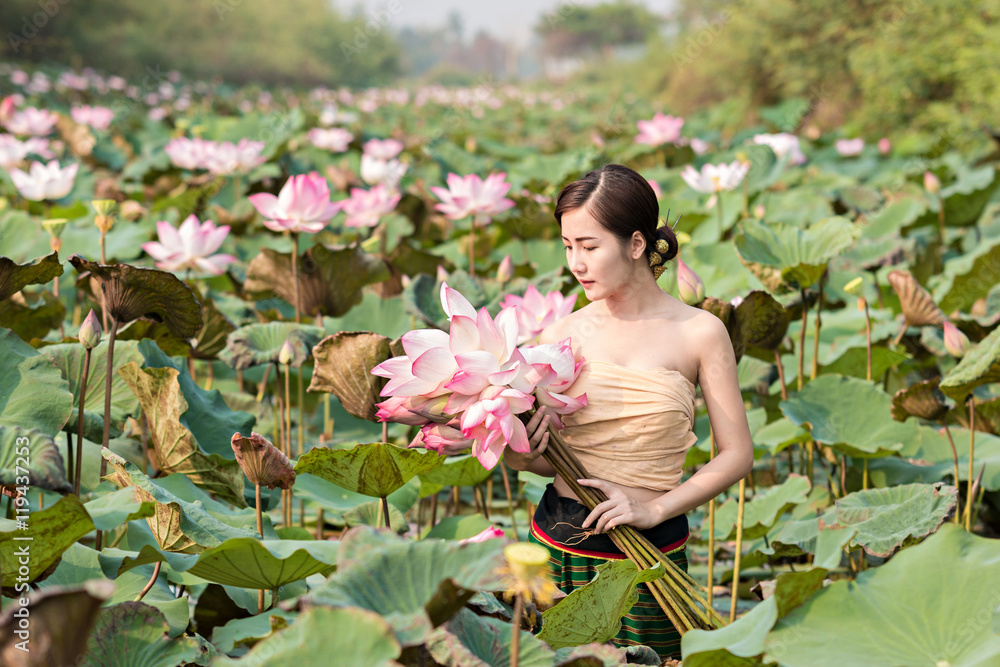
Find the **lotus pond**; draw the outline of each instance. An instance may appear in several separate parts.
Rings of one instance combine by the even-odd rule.
[[[865,140],[839,132],[794,134],[806,110],[771,109],[760,125],[722,136],[711,112],[684,120],[588,91],[565,92],[485,84],[477,88],[261,90],[218,87],[170,76],[151,90],[92,72],[24,72],[7,68],[2,83],[0,158],[0,505],[0,663],[7,665],[521,665],[527,667],[678,664],[641,645],[622,650],[609,643],[636,597],[636,584],[665,578],[664,566],[612,560],[591,583],[570,595],[546,599],[508,545],[524,540],[547,479],[507,468],[488,433],[413,417],[414,404],[386,401],[375,367],[402,358],[410,330],[448,331],[454,317],[442,287],[455,289],[492,326],[513,308],[517,345],[530,344],[543,326],[587,302],[567,269],[551,208],[562,185],[607,162],[628,164],[650,180],[681,239],[680,255],[657,280],[664,290],[721,318],[731,335],[754,446],[755,469],[713,503],[690,512],[689,571],[702,595],[710,591],[719,622],[683,633],[683,665],[998,665],[1000,653],[1000,153],[960,154],[915,134]],[[699,395],[695,445],[686,454],[685,477],[715,454],[705,408]],[[472,453],[440,456],[468,439]]]

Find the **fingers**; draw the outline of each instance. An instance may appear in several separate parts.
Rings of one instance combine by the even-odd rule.
[[[534,452],[537,457],[543,454],[547,447],[549,442],[549,433],[546,431],[543,435],[538,447]]]
[[[546,406],[540,406],[525,425],[528,433],[532,433],[533,434],[538,427],[540,422],[545,415]]]
[[[550,415],[544,415],[540,421],[537,430],[535,430],[529,438],[529,443],[533,449],[540,445],[541,441],[544,436],[547,436],[550,419]]]
[[[587,528],[590,523],[598,518],[605,512],[617,505],[616,501],[609,499],[597,505],[589,514],[582,524],[582,528]]]
[[[603,514],[595,527],[594,534],[599,534],[607,531],[614,527],[623,523],[627,523],[626,516],[627,508],[621,506],[617,506]]]

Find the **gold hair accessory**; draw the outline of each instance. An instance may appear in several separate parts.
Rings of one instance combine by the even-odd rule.
[[[662,264],[664,258],[658,252],[654,251],[649,253],[649,267],[655,267]]]
[[[658,279],[667,268],[663,264],[653,267],[653,271],[654,279]]]
[[[669,252],[669,245],[667,241],[663,239],[658,239],[655,245],[655,249],[658,253],[665,254]]]

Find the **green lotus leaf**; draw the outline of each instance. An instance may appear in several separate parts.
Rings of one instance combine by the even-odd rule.
[[[944,475],[953,476],[953,455],[947,435],[931,427],[921,426],[918,431],[918,437],[901,450],[898,454],[917,461],[932,464],[938,471],[938,479]],[[974,478],[983,469],[982,487],[990,491],[1000,490],[1000,437],[977,430],[974,434]],[[953,426],[950,430],[957,449],[960,481],[968,481],[968,462],[970,431],[966,428],[957,428]]]
[[[377,405],[382,399],[378,393],[386,383],[385,379],[371,374],[372,368],[391,357],[389,338],[366,331],[354,332],[340,332],[325,338],[314,347],[315,366],[308,391],[333,393],[346,410],[354,416],[371,421],[376,421]]]
[[[1000,549],[996,541],[970,534],[954,524],[946,524],[920,544],[904,549],[884,565],[861,572],[854,581],[840,580],[816,593],[809,601],[778,621],[764,641],[765,659],[779,660],[786,667],[872,667],[888,665],[941,665],[990,665],[1000,660],[1000,635],[994,632],[990,622],[1000,601]]]
[[[753,443],[755,447],[766,447],[772,455],[776,455],[784,449],[794,444],[806,442],[811,439],[809,431],[783,417],[765,425],[753,434]]]
[[[610,561],[597,566],[595,578],[584,586],[575,590],[558,604],[542,613],[542,628],[537,636],[554,648],[559,648],[594,642],[603,643],[611,640],[620,630],[622,617],[638,602],[638,585],[661,578],[665,574],[660,563],[653,568],[638,570],[636,564],[628,559]]]
[[[420,497],[426,497],[437,493],[446,486],[475,486],[484,482],[492,475],[492,471],[487,469],[472,455],[452,456],[443,458],[441,464],[420,474]]]
[[[252,431],[256,419],[251,413],[231,409],[218,390],[206,391],[191,378],[186,365],[168,357],[153,341],[144,341],[138,345],[145,359],[144,367],[149,368],[172,368],[178,371],[177,377],[183,397],[187,404],[187,410],[181,414],[180,423],[190,431],[201,448],[210,454],[216,454],[228,459],[235,459],[231,444],[232,433],[248,433]]]
[[[219,353],[225,348],[228,335],[237,328],[216,305],[213,293],[208,292],[203,296],[196,292],[201,306],[204,324],[196,335],[195,340],[191,347],[193,357],[200,359],[215,359]]]
[[[815,284],[826,270],[827,262],[852,244],[859,229],[845,218],[832,217],[820,221],[806,229],[783,225],[772,225],[753,219],[743,221],[734,240],[741,260],[764,284],[769,291],[779,293],[808,288]]]
[[[889,202],[881,209],[868,217],[868,222],[863,229],[862,236],[871,239],[877,239],[896,234],[902,229],[910,225],[920,217],[927,209],[925,200],[909,196],[903,196]]]
[[[394,339],[399,337],[412,328],[410,316],[406,313],[402,298],[384,298],[372,292],[365,292],[361,303],[353,308],[344,316],[337,318],[323,317],[323,329],[330,334],[340,331],[356,331],[367,330]],[[408,275],[416,275],[417,271],[411,274],[407,272]]]
[[[873,212],[881,206],[882,202],[882,197],[878,190],[870,186],[864,185],[851,185],[839,190],[838,195],[843,204],[850,208],[855,210],[860,213],[866,213]]]
[[[172,334],[180,338],[191,338],[197,335],[203,324],[200,306],[191,288],[171,273],[155,269],[136,267],[125,264],[105,265],[90,261],[77,254],[68,259],[80,274],[87,272],[100,283],[109,314],[121,324],[144,318],[164,323]]]
[[[891,419],[891,397],[871,383],[861,379],[826,373],[811,381],[800,391],[778,405],[789,420],[798,425],[808,424],[813,437],[818,442],[831,445],[842,452],[855,457],[875,457],[891,455],[916,437],[917,425],[913,420],[901,423]]]
[[[242,370],[255,366],[278,362],[279,352],[287,339],[294,350],[291,365],[298,367],[308,359],[314,347],[320,340],[324,332],[320,327],[277,321],[264,324],[253,324],[241,327],[228,335],[225,349],[219,353],[219,358],[235,369]]]
[[[130,488],[123,488],[100,496],[87,502],[84,506],[94,525],[99,530],[108,531],[130,521],[155,516],[155,502],[137,499],[134,490]]]
[[[301,667],[320,667],[330,665],[332,661],[338,664],[371,667],[394,667],[399,664],[393,660],[400,655],[401,647],[386,621],[370,611],[350,607],[330,609],[318,607],[305,610],[289,626],[257,643],[252,650],[238,660],[222,657],[213,662],[214,666],[234,665],[240,667],[269,667],[276,664],[287,665],[295,664]]]
[[[51,587],[26,594],[29,602],[26,608],[30,611],[30,641],[27,645],[34,653],[26,653],[16,645],[22,640],[15,632],[19,619],[14,614],[22,605],[14,604],[5,607],[0,623],[2,634],[0,641],[0,657],[5,665],[78,665],[85,650],[91,629],[98,615],[100,607],[114,592],[114,584],[109,581],[95,580],[71,587]],[[34,657],[36,661],[26,661],[25,657]]]
[[[942,272],[929,279],[929,284],[942,310],[948,313],[956,311],[968,311],[978,299],[985,298],[1000,278],[996,268],[1000,265],[1000,243],[974,247],[971,251],[949,259],[944,265]]]
[[[383,281],[389,277],[389,270],[384,260],[364,252],[358,245],[331,247],[316,245],[306,251],[298,260],[298,274],[300,286],[300,307],[303,315],[314,316],[318,314],[336,317],[344,314],[362,300],[362,290],[366,285]],[[246,292],[257,295],[274,293],[292,305],[294,301],[294,285],[290,254],[281,253],[263,247],[247,268],[247,279],[243,287]]]
[[[979,386],[1000,381],[1000,329],[996,329],[965,353],[957,365],[952,368],[942,379],[939,386],[942,392],[961,403]]]
[[[117,488],[133,488],[137,502],[154,502],[155,513],[146,519],[160,550],[184,553],[195,553],[218,545],[229,539],[254,536],[255,530],[235,528],[210,515],[201,502],[189,502],[158,486],[135,466],[110,451],[101,452],[112,470],[105,478]]]
[[[384,526],[384,511],[381,504],[381,500],[369,500],[343,513],[341,518],[347,527],[362,525],[380,527]],[[410,528],[404,514],[396,506],[389,504],[389,522],[388,526],[398,533],[404,533]]]
[[[15,485],[23,486],[26,480],[28,486],[65,493],[72,493],[73,487],[68,481],[60,449],[52,437],[37,430],[0,424],[0,485],[11,487]]]
[[[119,374],[139,400],[147,419],[155,469],[168,473],[184,473],[195,483],[240,506],[244,506],[244,476],[239,464],[216,454],[206,454],[181,422],[180,415],[186,412],[188,405],[180,390],[178,379],[179,372],[173,368],[159,368],[143,369],[134,361],[123,366]]]
[[[462,608],[447,624],[434,629],[427,638],[427,648],[435,662],[445,667],[508,667],[512,662],[511,645],[514,629],[511,623],[492,618],[479,616],[470,610]],[[520,629],[518,663],[522,667],[553,667],[555,658],[553,651],[542,641],[530,632]]]
[[[868,553],[885,559],[904,545],[921,539],[936,530],[957,507],[957,488],[938,484],[909,484],[884,488],[869,489],[851,493],[836,501],[836,527],[852,527],[858,531],[851,544],[862,546]]]
[[[106,339],[91,351],[84,410],[84,438],[96,442],[102,442],[103,430],[108,343]],[[139,403],[127,384],[118,375],[118,371],[129,362],[142,362],[142,357],[135,342],[127,341],[116,341],[112,372],[111,393],[111,437],[118,437],[121,433],[127,418],[137,414]],[[77,435],[80,388],[86,351],[81,344],[65,343],[42,347],[40,353],[49,358],[60,371],[73,395],[73,407],[71,416],[62,429]]]
[[[913,416],[933,421],[937,421],[947,413],[949,408],[948,400],[938,387],[941,378],[935,378],[919,382],[899,390],[893,395],[891,413],[894,420],[905,421],[908,417]]]
[[[779,516],[792,507],[806,501],[810,488],[807,477],[792,473],[786,481],[778,485],[759,490],[752,498],[744,502],[743,539],[754,539],[767,533]],[[738,500],[732,497],[715,510],[715,540],[735,540],[738,509]],[[708,525],[706,521],[702,528],[702,536],[706,541],[708,537]]]
[[[93,628],[87,649],[80,667],[103,667],[111,664],[120,667],[175,667],[182,664],[207,664],[206,658],[216,653],[209,643],[197,636],[191,637],[187,636],[171,639],[168,634],[168,623],[163,613],[154,607],[140,602],[123,602],[102,610]]]
[[[495,524],[478,513],[473,515],[455,516],[447,517],[436,523],[433,527],[423,538],[427,539],[453,539],[457,540],[470,538],[475,536],[494,525]]]
[[[40,284],[45,284],[62,275],[64,270],[56,252],[52,252],[51,254],[24,264],[18,264],[9,258],[0,256],[0,301],[4,301],[27,285]]]
[[[389,623],[403,647],[423,644],[432,628],[450,619],[476,591],[503,589],[503,583],[498,571],[505,563],[502,540],[489,540],[478,543],[460,544],[452,541],[434,540],[411,541],[362,525],[346,532],[341,543],[337,570],[326,583],[314,589],[305,597],[311,605],[341,607],[361,607],[380,614]]]
[[[859,237],[855,244],[841,255],[835,262],[837,268],[846,273],[857,274],[864,270],[874,271],[881,267],[908,263],[914,260],[916,242],[914,238],[902,238],[896,232],[880,238],[874,239],[864,236]]]
[[[37,429],[47,435],[56,436],[69,419],[73,408],[73,397],[66,382],[52,361],[22,341],[10,330],[0,328],[0,426],[18,426],[27,429]]]
[[[165,324],[149,320],[136,320],[120,328],[116,336],[116,350],[118,341],[149,341],[153,343],[161,350],[170,355],[186,357],[192,356],[192,347],[189,339],[182,339],[173,335]]]
[[[41,339],[53,330],[57,330],[64,321],[66,310],[62,302],[50,292],[44,291],[40,293],[22,293],[6,300],[0,301],[0,327],[10,328],[23,340]]]
[[[681,645],[684,667],[731,667],[761,664],[756,660],[749,660],[763,652],[765,638],[778,619],[777,598],[772,595],[730,624],[722,628],[709,631],[694,629],[685,633],[681,639]]]
[[[785,336],[789,322],[788,311],[768,293],[760,290],[753,290],[743,298],[742,302],[732,310],[733,329],[736,334],[734,347],[738,361],[747,348],[758,348],[765,351],[772,351],[778,348]],[[736,343],[739,347],[735,348]]]
[[[46,509],[33,511],[25,521],[27,528],[23,529],[14,521],[0,520],[0,571],[3,586],[12,587],[17,580],[19,567],[17,551],[21,548],[27,548],[30,554],[27,565],[29,569],[28,582],[34,581],[59,559],[68,547],[94,529],[94,525],[79,498],[74,495],[67,495]]]
[[[943,188],[940,193],[940,197],[944,204],[946,223],[950,226],[964,226],[974,224],[979,218],[1000,182],[992,165],[984,165],[977,169],[961,168],[956,181]]]
[[[398,447],[387,443],[356,444],[352,449],[336,450],[324,447],[313,448],[299,459],[295,467],[296,474],[310,473],[351,491],[374,497],[384,497],[400,488],[414,476],[423,473],[440,464],[441,458],[436,454]]]
[[[237,618],[229,621],[222,625],[215,626],[212,633],[212,643],[220,653],[229,653],[238,645],[255,643],[285,628],[298,617],[297,613],[284,611],[276,608],[245,618]]]

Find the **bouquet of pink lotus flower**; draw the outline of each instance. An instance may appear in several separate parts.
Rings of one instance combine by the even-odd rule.
[[[494,319],[484,307],[478,311],[456,290],[443,283],[441,291],[442,307],[450,319],[450,332],[424,329],[407,332],[401,340],[406,355],[392,358],[376,366],[371,372],[389,380],[380,394],[391,398],[379,404],[378,419],[420,426],[420,433],[409,446],[427,448],[443,454],[452,454],[469,448],[486,469],[494,469],[507,445],[517,452],[527,453],[530,448],[524,423],[516,416],[531,409],[535,401],[550,408],[557,428],[562,427],[558,416],[570,413],[586,405],[586,396],[570,397],[560,392],[570,387],[578,376],[583,359],[575,359],[568,339],[556,344],[517,345],[520,336],[517,309],[506,307]]]

